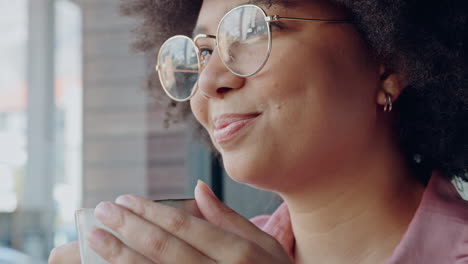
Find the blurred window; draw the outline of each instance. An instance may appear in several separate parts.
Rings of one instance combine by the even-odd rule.
[[[76,239],[73,217],[74,210],[80,206],[81,192],[81,154],[82,70],[81,9],[70,0],[16,0],[14,1],[0,1],[0,66],[2,70],[0,77],[0,233],[0,246],[12,248],[31,256],[39,263],[46,260],[52,246]],[[52,109],[42,126],[28,126],[28,107],[48,102],[36,96],[28,96],[28,89],[38,84],[29,82],[31,76],[33,81],[40,80],[50,72],[52,77],[51,93],[50,104],[38,107]],[[42,153],[28,153],[28,136],[34,135],[37,131],[51,129],[50,137],[45,144],[51,151]],[[52,187],[52,216],[48,208],[34,207],[36,199],[41,199],[36,191],[41,186],[36,186],[29,180],[36,178],[43,184],[49,182]],[[52,61],[39,61],[37,68],[31,67],[32,54],[41,53],[41,44],[36,42],[36,37],[50,32],[53,45],[49,47]],[[34,161],[36,156],[45,156],[44,160],[51,165],[51,175],[45,175],[41,172],[32,171],[32,175],[27,175],[31,157]],[[29,35],[29,31],[36,27],[28,22],[43,18],[48,14],[53,14],[53,22],[41,28],[38,35]],[[48,233],[53,234],[49,244],[46,238]],[[0,260],[8,251],[2,250],[0,254]],[[52,221],[44,221],[40,219],[52,219]],[[30,6],[36,7],[29,11]]]
[[[8,126],[7,121],[8,121],[7,118],[8,117],[6,113],[0,113],[0,132],[2,132],[6,130],[7,128],[7,124]]]
[[[56,221],[54,231],[54,246],[59,245],[77,239],[74,224],[74,210],[80,207],[81,201],[81,188],[82,172],[81,168],[82,140],[82,23],[80,6],[68,0],[55,0],[55,48],[54,55],[55,61],[54,65],[55,73],[55,111],[54,118],[55,140],[55,150],[58,155],[55,156],[55,186],[53,190],[53,196],[56,207]]]
[[[18,190],[18,184],[24,172],[24,168],[26,164],[25,141],[25,131],[23,130],[25,118],[25,96],[26,68],[25,68],[27,36],[27,0],[18,0],[16,1],[0,1],[0,31],[2,35],[0,43],[0,67],[2,70],[0,77],[0,183],[0,212],[11,213],[16,209],[18,200],[17,194]],[[0,215],[0,222],[5,221],[12,221],[7,219],[7,213]]]

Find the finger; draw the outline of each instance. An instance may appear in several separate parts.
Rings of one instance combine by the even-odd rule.
[[[235,259],[239,253],[247,249],[251,252],[253,248],[258,248],[258,246],[234,234],[220,228],[202,219],[192,216],[183,210],[162,204],[134,195],[126,195],[117,198],[116,203],[124,206],[139,216],[156,225],[185,242],[213,260],[218,261],[229,259]]]
[[[219,200],[208,186],[204,182],[199,181],[195,189],[195,197],[198,206],[205,219],[211,223],[221,228],[253,242],[269,250],[273,248],[276,249],[279,245],[277,241],[268,234],[264,232],[247,219],[240,215],[232,209],[227,206]]]
[[[134,249],[142,254],[152,261],[163,264],[170,263],[213,263],[210,259],[199,252],[194,248],[190,246],[185,242],[167,232],[160,227],[134,214],[128,210],[115,204],[107,202],[108,203],[101,203],[96,207],[95,212],[98,219],[105,225],[121,234],[129,243]]]
[[[63,245],[52,250],[49,256],[48,263],[51,264],[80,264],[81,262],[80,256],[79,245],[77,241],[74,241],[74,242]]]
[[[96,229],[91,232],[87,238],[90,246],[93,250],[105,260],[113,264],[124,264],[132,263],[151,264],[152,262],[134,250],[128,247],[113,235],[101,229]]]

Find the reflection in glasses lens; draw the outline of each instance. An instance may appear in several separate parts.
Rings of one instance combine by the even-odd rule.
[[[176,36],[166,41],[161,48],[158,59],[158,73],[163,87],[167,94],[173,99],[180,101],[190,98],[195,88],[199,73],[199,62],[197,50],[192,40],[184,36]]]
[[[249,76],[254,74],[259,71],[265,62],[268,56],[270,42],[269,33],[270,35],[268,23],[265,20],[265,14],[261,9],[255,6],[244,6],[231,10],[222,20],[219,25],[217,38],[218,42],[218,47],[222,61],[230,71],[240,76]]]
[[[271,48],[271,35],[268,23],[266,21],[266,15],[262,9],[253,5],[246,5],[235,8],[226,14],[219,24],[216,39],[216,43],[220,58],[224,65],[233,73],[242,77],[248,77],[258,72],[266,62]],[[200,55],[195,44],[190,38],[178,35],[169,39],[163,44],[160,50],[158,58],[158,72],[163,87],[167,94],[173,99],[179,101],[189,100],[195,91],[200,71]],[[205,56],[201,57],[205,60]]]

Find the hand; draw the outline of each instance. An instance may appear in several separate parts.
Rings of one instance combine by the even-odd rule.
[[[59,247],[53,249],[49,257],[48,263],[51,264],[80,264],[81,262],[79,249],[79,245],[77,241],[72,242]]]
[[[145,264],[156,263],[160,264],[175,263],[207,264],[226,263],[288,264],[292,262],[279,243],[273,238],[259,229],[248,220],[239,215],[219,201],[206,184],[200,182],[195,189],[195,196],[198,206],[206,221],[190,215],[182,210],[161,204],[133,195],[127,195],[117,198],[116,203],[107,202],[99,204],[95,210],[97,218],[105,225],[121,234],[134,248],[128,247],[111,234],[103,230],[98,229],[92,232],[88,239],[90,246],[100,255],[110,263],[136,263]]]

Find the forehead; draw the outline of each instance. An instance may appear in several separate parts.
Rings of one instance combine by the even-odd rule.
[[[265,5],[269,6],[270,5],[278,5],[287,7],[288,6],[292,6],[298,3],[298,1],[296,0],[248,0],[246,4]]]
[[[297,5],[298,0],[204,0],[198,19],[197,24],[193,32],[193,36],[202,33],[206,34],[207,33],[214,34],[213,29],[217,28],[217,24],[226,13],[232,9],[238,6],[248,4],[252,4],[257,5],[265,9],[268,9],[274,7],[283,8],[291,7]]]
[[[193,32],[193,36],[200,34],[206,34],[215,35],[218,23],[227,12],[235,7],[246,4],[253,4],[262,7],[268,15],[276,15],[293,17],[314,18],[343,19],[347,19],[348,13],[347,11],[336,5],[335,1],[327,0],[204,0],[198,19],[196,26]]]
[[[225,0],[221,2],[223,2],[227,4],[227,6],[224,11],[224,13],[226,13],[233,8],[240,5],[249,4],[258,5],[266,8],[270,8],[271,6],[284,7],[291,7],[298,4],[299,0],[241,0],[227,1]],[[209,2],[210,0],[207,0],[203,2]],[[211,0],[211,2],[215,1]]]

